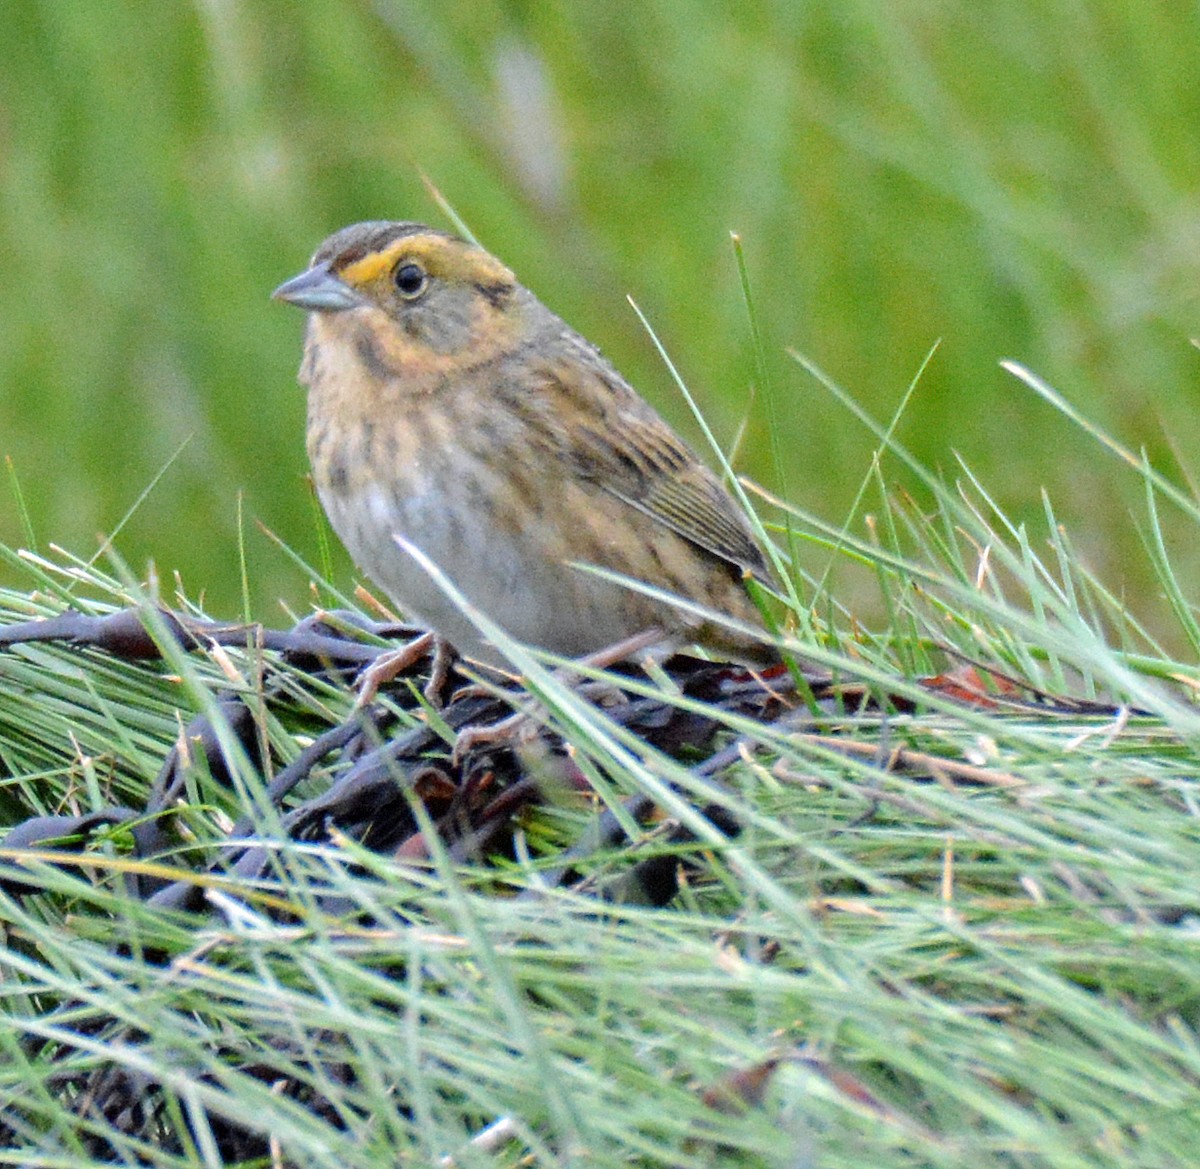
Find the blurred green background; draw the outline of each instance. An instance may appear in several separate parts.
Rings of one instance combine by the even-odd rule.
[[[267,298],[331,230],[363,217],[445,220],[420,181],[427,174],[485,243],[555,310],[601,346],[637,387],[694,441],[698,434],[624,294],[646,310],[719,435],[730,441],[759,379],[729,233],[741,233],[763,332],[784,474],[772,464],[765,395],[755,397],[739,466],[832,522],[840,522],[869,464],[871,437],[784,353],[787,346],[811,356],[875,415],[887,418],[933,342],[943,342],[899,430],[904,443],[951,475],[957,450],[1017,517],[1039,517],[1044,486],[1087,560],[1138,606],[1152,586],[1131,518],[1138,484],[997,366],[1004,356],[1025,362],[1094,418],[1183,482],[1197,465],[1197,290],[1199,286],[1200,10],[1195,5],[991,0],[823,0],[726,4],[696,0],[533,2],[366,0],[26,3],[5,7],[5,67],[0,77],[0,442],[25,494],[36,539],[89,555],[181,447],[181,452],[121,532],[116,547],[139,573],[153,560],[165,581],[176,571],[217,617],[242,613],[237,523],[243,497],[252,615],[279,622],[278,601],[307,606],[305,578],[254,526],[255,517],[316,562],[320,536],[304,476],[303,395],[295,383],[302,319]],[[0,541],[27,542],[14,492],[0,489]],[[1200,550],[1183,526],[1170,529],[1184,577],[1200,568]],[[339,584],[352,580],[345,558],[334,563]]]

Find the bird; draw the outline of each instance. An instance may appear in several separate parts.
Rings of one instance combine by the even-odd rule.
[[[746,517],[718,477],[594,347],[521,284],[508,267],[472,241],[413,221],[367,221],[337,230],[319,246],[306,270],[276,288],[272,297],[309,313],[298,380],[307,390],[307,449],[315,489],[332,527],[358,565],[401,611],[471,660],[503,668],[510,663],[409,550],[413,546],[442,571],[468,601],[518,642],[574,659],[632,639],[662,656],[693,644],[726,659],[757,666],[778,660],[746,581],[775,588],[775,577]],[[643,583],[669,596],[651,595],[589,570],[590,565]]]

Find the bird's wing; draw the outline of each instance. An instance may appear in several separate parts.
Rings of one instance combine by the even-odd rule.
[[[706,551],[774,587],[773,574],[741,511],[713,473],[632,388],[597,353],[594,362],[550,366],[542,383],[546,395],[557,400],[556,414],[574,419],[568,447],[563,439],[559,449],[579,473],[624,502],[660,522]]]

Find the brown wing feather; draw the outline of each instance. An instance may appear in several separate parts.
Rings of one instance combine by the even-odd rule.
[[[594,359],[585,365],[577,359],[555,364],[547,369],[542,388],[546,396],[571,399],[566,416],[576,418],[569,450],[564,450],[578,472],[624,502],[660,522],[694,544],[772,586],[773,575],[739,508],[719,480],[607,363],[593,351]]]

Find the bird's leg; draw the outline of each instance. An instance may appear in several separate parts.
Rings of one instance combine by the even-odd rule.
[[[442,706],[442,697],[451,669],[456,657],[456,652],[452,646],[442,638],[435,635],[432,660],[429,677],[423,689],[424,696],[431,706],[438,709]]]
[[[392,681],[421,658],[432,651],[434,659],[430,679],[426,687],[426,697],[430,697],[429,692],[436,686],[439,690],[445,679],[448,662],[439,662],[443,647],[433,632],[427,632],[398,648],[382,652],[361,674],[355,708],[361,709],[373,702],[380,687]]]
[[[457,766],[472,751],[480,747],[522,741],[533,727],[531,721],[531,708],[516,710],[512,715],[488,726],[466,727],[456,737],[452,753],[452,761]],[[666,636],[662,628],[652,627],[578,659],[573,665],[602,669],[624,660],[645,649],[664,641]],[[578,679],[573,675],[572,666],[564,666],[553,671],[554,678],[568,685],[574,685]]]

